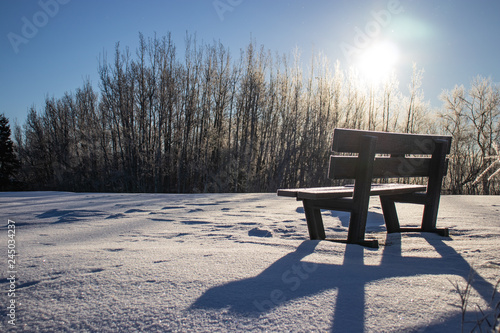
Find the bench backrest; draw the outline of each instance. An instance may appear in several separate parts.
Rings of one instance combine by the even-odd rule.
[[[329,179],[356,179],[356,167],[359,159],[354,156],[347,156],[343,153],[357,154],[364,150],[363,137],[367,136],[376,137],[375,153],[383,156],[376,156],[373,165],[373,178],[427,177],[433,172],[431,159],[442,160],[450,152],[451,140],[450,136],[393,133],[344,129],[334,129],[332,150],[335,154],[330,157]],[[443,172],[445,175],[447,169],[445,165]],[[438,154],[444,156],[436,156]]]

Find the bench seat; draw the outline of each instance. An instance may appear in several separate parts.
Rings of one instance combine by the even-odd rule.
[[[348,197],[352,197],[354,192],[354,185],[346,185],[344,186],[324,187],[289,189],[278,189],[277,196],[294,197],[299,200],[308,199],[318,200],[319,199],[330,199]],[[428,186],[424,185],[419,185],[399,184],[394,183],[390,184],[371,184],[370,196],[385,195],[398,195],[419,192],[425,192]]]

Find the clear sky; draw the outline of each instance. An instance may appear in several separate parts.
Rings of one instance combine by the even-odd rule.
[[[467,86],[475,75],[490,76],[494,82],[500,82],[500,0],[399,0],[317,0],[273,0],[141,0],[0,0],[0,110],[13,122],[24,123],[28,109],[32,104],[41,110],[46,96],[59,98],[81,86],[87,76],[97,88],[99,55],[106,51],[112,58],[116,41],[135,52],[140,31],[148,38],[156,33],[160,37],[171,31],[177,49],[183,49],[186,32],[197,35],[198,41],[209,43],[218,39],[238,58],[240,48],[245,48],[252,38],[260,45],[274,52],[291,54],[296,47],[301,51],[303,60],[308,64],[312,52],[322,52],[333,62],[338,59],[344,68],[356,62],[355,51],[364,52],[383,40],[398,51],[394,61],[402,92],[406,94],[413,61],[425,70],[422,88],[432,106],[441,107],[438,96],[443,89],[452,89],[456,83]]]

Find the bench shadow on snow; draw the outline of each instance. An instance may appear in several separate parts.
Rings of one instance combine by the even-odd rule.
[[[325,230],[328,228],[332,230],[339,231],[346,231],[349,225],[350,217],[350,213],[348,212],[329,210],[321,210],[324,219],[324,224]],[[385,231],[385,222],[382,212],[372,211],[375,210],[381,211],[380,207],[373,207],[368,211],[367,222],[366,227],[367,231],[374,232],[380,232]],[[338,219],[341,225],[345,230],[339,227],[331,227],[331,221],[327,217],[332,217]],[[304,214],[304,207],[297,207],[296,212],[300,214]],[[305,221],[305,217],[303,220]]]
[[[415,276],[423,274],[440,275],[458,275],[467,280],[471,273],[475,274],[472,286],[487,303],[491,301],[494,290],[493,286],[473,270],[466,260],[461,256],[438,235],[423,233],[417,235],[423,237],[442,256],[438,258],[403,257],[401,253],[401,234],[388,235],[387,244],[383,249],[381,264],[377,266],[364,265],[363,260],[364,251],[374,251],[357,245],[346,245],[343,265],[321,264],[301,260],[314,251],[319,241],[304,241],[297,249],[278,260],[258,275],[250,278],[234,281],[209,289],[191,305],[191,309],[221,310],[225,309],[234,314],[249,317],[258,317],[292,301],[299,301],[303,298],[313,296],[332,289],[338,290],[336,299],[332,299],[330,306],[334,307],[332,332],[364,332],[365,285],[382,279]],[[416,330],[427,332],[449,331],[452,326],[460,332],[461,324],[459,298],[457,294],[457,313],[438,323],[425,327],[415,327]]]

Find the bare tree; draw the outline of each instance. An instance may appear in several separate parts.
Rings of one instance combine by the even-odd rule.
[[[419,115],[419,113],[422,109],[423,96],[423,92],[420,90],[422,82],[423,74],[424,70],[418,70],[416,63],[413,63],[412,68],[412,74],[411,81],[409,85],[409,92],[407,116],[404,132],[409,133],[414,133],[416,129],[416,120]]]
[[[488,182],[488,173],[480,182],[481,186],[478,190],[473,186],[475,178],[491,163],[488,157],[495,154],[492,144],[500,139],[500,92],[498,86],[493,85],[490,79],[477,76],[472,82],[470,88],[467,92],[463,86],[457,86],[450,92],[445,90],[440,98],[444,101],[444,111],[442,115],[444,130],[453,136],[452,158],[451,187],[453,193],[460,193],[464,191],[471,194],[479,190],[483,195],[498,192],[493,183]]]

